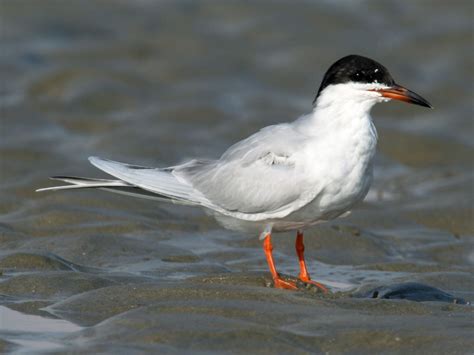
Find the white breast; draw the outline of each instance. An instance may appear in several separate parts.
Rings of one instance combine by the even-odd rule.
[[[292,215],[291,219],[313,223],[317,221],[332,219],[348,211],[356,204],[364,199],[371,185],[373,158],[375,154],[377,139],[377,134],[370,115],[370,109],[375,102],[368,100],[346,100],[342,101],[337,99],[339,95],[334,95],[334,103],[318,106],[314,112],[297,123],[300,130],[304,130],[313,137],[305,150],[305,159],[307,166],[307,172],[319,193],[312,202]]]

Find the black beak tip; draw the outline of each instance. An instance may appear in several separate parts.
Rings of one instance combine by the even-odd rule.
[[[429,109],[434,109],[434,107],[427,101],[425,99],[423,103],[420,103],[418,104],[424,107],[431,108]]]
[[[409,96],[411,100],[412,98],[412,103],[425,107],[432,109],[433,109],[433,106],[425,99],[419,95],[411,91],[409,91]]]
[[[433,106],[425,99],[419,95],[412,91],[402,87],[405,91],[410,102],[414,104],[433,109]]]

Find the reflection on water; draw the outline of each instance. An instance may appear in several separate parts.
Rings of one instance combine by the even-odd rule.
[[[8,308],[4,306],[0,306],[0,332],[5,340],[21,346],[19,350],[13,353],[18,354],[22,353],[26,354],[32,351],[41,351],[58,349],[65,345],[60,342],[55,342],[53,338],[64,336],[65,334],[75,332],[81,330],[82,328],[70,322],[60,319],[47,318],[35,315],[28,315]]]

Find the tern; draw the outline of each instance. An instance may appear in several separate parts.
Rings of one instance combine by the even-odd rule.
[[[303,231],[310,227],[345,215],[366,196],[372,181],[373,162],[378,136],[370,114],[371,108],[377,103],[398,100],[430,108],[430,103],[419,95],[396,83],[386,68],[374,60],[358,55],[350,55],[337,60],[326,72],[313,103],[313,111],[291,122],[269,126],[230,147],[217,159],[194,159],[180,165],[162,168],[132,165],[95,157],[89,157],[89,162],[115,179],[103,179],[63,176],[55,176],[50,179],[63,181],[69,185],[44,188],[36,191],[94,188],[132,196],[187,205],[202,207],[227,229],[255,233],[260,236],[275,288],[296,289],[299,282],[314,285],[324,292],[328,292],[326,287],[310,278],[304,257]],[[300,272],[297,281],[286,280],[278,273],[274,262],[271,238],[272,232],[296,231],[296,251],[299,261]]]

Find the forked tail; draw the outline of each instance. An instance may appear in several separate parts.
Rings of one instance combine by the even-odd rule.
[[[88,158],[92,164],[118,179],[105,179],[89,178],[69,176],[57,176],[51,177],[51,179],[65,182],[69,185],[63,185],[37,189],[38,192],[77,189],[95,188],[125,195],[160,201],[170,202],[187,205],[204,205],[207,201],[201,194],[189,185],[184,182],[177,179],[172,173],[172,169],[161,169],[125,164],[95,157]]]

